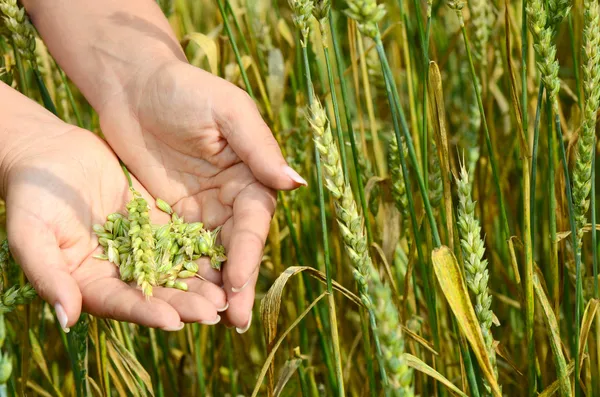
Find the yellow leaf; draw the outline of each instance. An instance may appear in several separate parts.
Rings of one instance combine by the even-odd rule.
[[[209,65],[211,74],[218,75],[218,53],[217,46],[214,40],[207,36],[201,33],[193,32],[186,35],[183,39],[181,45],[183,46],[184,50],[189,43],[189,42],[193,42],[201,48],[207,58]]]
[[[281,35],[286,42],[293,48],[295,45],[294,34],[293,36],[292,32],[284,19],[279,19],[278,23],[277,24],[277,30]]]
[[[490,386],[494,396],[501,397],[500,389],[494,374],[493,368],[490,361],[481,331],[474,309],[470,300],[466,284],[455,256],[449,248],[445,246],[441,246],[432,252],[432,261],[437,278],[443,292],[452,310],[463,333],[469,342],[478,361],[482,372],[487,381]]]
[[[600,303],[598,299],[591,299],[588,303],[585,310],[583,315],[580,333],[579,345],[579,356],[580,360],[579,367],[580,372],[583,365],[583,363],[585,348],[590,329],[594,319]]]
[[[408,366],[433,378],[437,380],[444,385],[454,393],[462,397],[467,397],[467,395],[463,392],[445,377],[437,371],[428,365],[418,358],[408,353],[404,353],[403,356]]]
[[[541,284],[539,270],[537,267],[533,277],[533,282],[535,294],[543,313],[543,317],[547,330],[556,368],[560,391],[561,396],[571,396],[571,388],[565,359],[562,350],[559,327],[558,323],[551,305]]]

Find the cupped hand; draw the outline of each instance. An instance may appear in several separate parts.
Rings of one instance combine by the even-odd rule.
[[[82,309],[90,314],[170,330],[180,330],[184,322],[199,322],[213,324],[219,320],[218,310],[226,307],[226,298],[222,289],[212,283],[197,279],[187,280],[191,291],[185,292],[174,289],[154,288],[154,297],[146,300],[140,290],[121,281],[116,266],[93,256],[103,252],[92,232],[93,223],[103,223],[108,214],[119,211],[124,213],[125,205],[131,198],[127,181],[115,155],[105,142],[90,132],[70,126],[44,116],[43,122],[27,142],[22,142],[2,159],[7,166],[2,175],[7,207],[7,231],[11,251],[38,293],[55,308],[59,322],[64,329],[76,323]],[[168,222],[168,216],[159,211],[150,211],[156,223]],[[152,203],[152,199],[138,182],[134,180],[134,187]]]
[[[102,130],[110,145],[152,195],[164,199],[189,221],[202,221],[210,228],[222,226],[221,237],[229,259],[223,268],[222,278],[229,305],[226,315],[228,323],[237,327],[239,332],[244,332],[251,323],[251,311],[254,301],[254,289],[264,246],[276,201],[275,190],[291,190],[307,183],[285,162],[277,143],[252,100],[245,92],[226,81],[181,61],[170,61],[155,67],[149,72],[140,71],[135,79],[124,84],[124,89],[108,98],[99,110]],[[215,273],[210,280],[219,278]]]

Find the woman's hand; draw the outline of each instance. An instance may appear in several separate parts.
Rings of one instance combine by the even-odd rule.
[[[102,130],[110,145],[152,195],[163,198],[190,221],[202,221],[210,228],[223,226],[221,236],[229,259],[223,268],[223,281],[229,304],[227,320],[241,332],[249,326],[254,297],[254,289],[271,218],[275,207],[275,189],[286,190],[295,188],[307,183],[287,165],[271,132],[262,119],[254,103],[246,93],[228,82],[183,62],[175,61],[162,64],[150,73],[139,73],[140,78],[129,82],[124,90],[107,99],[103,108],[99,110]]]
[[[10,100],[5,95],[11,89],[1,84],[0,93],[3,105],[13,106],[9,119],[3,118],[0,136],[0,194],[6,199],[7,215],[7,230],[11,251],[40,296],[54,306],[62,327],[66,328],[76,323],[82,309],[95,316],[111,318],[169,330],[181,329],[183,322],[200,322],[212,324],[219,320],[218,310],[226,307],[226,297],[222,289],[215,284],[197,279],[187,280],[191,292],[155,287],[153,297],[147,300],[138,289],[121,281],[116,267],[109,262],[96,259],[92,256],[103,252],[92,232],[92,224],[103,222],[108,214],[123,210],[131,197],[126,179],[115,155],[106,143],[92,133],[65,124],[14,91]],[[151,214],[156,222],[167,222],[169,216],[155,209]],[[134,187],[152,203],[152,199],[138,182],[134,180]],[[214,277],[207,266],[200,272],[207,277]]]
[[[66,0],[55,2],[36,0],[24,0],[24,5],[52,54],[100,115],[103,132],[111,146],[153,196],[164,198],[190,221],[201,220],[210,227],[223,226],[221,235],[229,258],[223,269],[223,281],[230,306],[226,314],[226,321],[242,332],[249,326],[254,298],[254,289],[269,224],[275,205],[275,190],[295,189],[306,182],[286,165],[276,142],[250,98],[240,89],[221,79],[189,65],[174,33],[154,0]]]

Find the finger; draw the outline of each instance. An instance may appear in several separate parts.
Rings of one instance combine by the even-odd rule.
[[[194,261],[198,264],[199,269],[197,273],[202,279],[211,282],[217,286],[221,286],[223,284],[222,273],[211,266],[210,259],[206,257],[202,257]]]
[[[7,228],[10,250],[34,288],[43,299],[54,307],[59,322],[64,331],[68,332],[70,327],[76,323],[81,313],[82,301],[82,296],[75,280],[70,273],[51,227],[22,209],[11,207],[8,213]]]
[[[172,288],[154,288],[153,296],[164,301],[173,307],[178,313],[182,321],[188,323],[198,322],[209,325],[217,324],[221,319],[217,312],[217,309],[213,303],[204,297],[194,292],[187,292]]]
[[[115,277],[117,274],[115,266],[107,262],[92,259],[93,264],[88,267],[94,266],[94,278],[81,276],[78,271],[73,275],[79,279],[83,298],[83,306],[85,311],[95,316],[99,317],[131,322],[141,325],[171,331],[180,330],[183,326],[179,313],[173,307],[163,300],[155,297],[145,298],[140,290],[132,287]]]
[[[223,234],[226,244],[228,259],[223,268],[223,281],[227,291],[239,292],[243,289],[255,287],[251,283],[252,278],[262,259],[262,253],[269,230],[271,218],[275,208],[275,198],[273,193],[260,184],[254,183],[243,190],[233,204],[233,224],[230,231],[224,229]]]
[[[195,278],[191,278],[183,280],[188,286],[188,291],[199,295],[203,297],[213,304],[218,312],[223,312],[228,308],[227,297],[224,289],[216,285],[211,282]]]
[[[245,92],[242,91],[226,98],[228,105],[217,113],[217,120],[226,139],[241,160],[249,166],[258,180],[266,186],[278,190],[291,190],[308,184],[296,171],[289,167],[282,154],[278,144],[270,130],[262,118],[253,100]],[[234,102],[233,106],[229,105]]]
[[[245,333],[250,328],[252,321],[252,309],[254,304],[255,294],[255,288],[245,288],[239,292],[227,291],[229,307],[225,313],[225,321],[226,323],[236,327],[236,331],[240,334]],[[250,284],[255,285],[258,277],[258,267],[251,278]]]

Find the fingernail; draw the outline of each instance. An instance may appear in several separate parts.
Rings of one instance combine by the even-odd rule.
[[[284,171],[288,177],[298,184],[306,186],[308,185],[307,181],[298,174],[295,170],[290,167],[286,165],[284,168]]]
[[[250,281],[249,279],[245,284],[238,288],[232,287],[232,292],[237,293],[241,292],[241,291],[249,285]]]
[[[60,303],[56,303],[54,309],[55,307],[55,312],[60,325],[64,332],[67,333],[71,330],[68,326],[67,328],[68,319],[67,315],[63,307]]]
[[[229,306],[229,302],[227,302],[225,306],[223,308],[219,309],[217,309],[217,312],[223,312],[227,310]]]
[[[217,319],[210,321],[202,321],[199,323],[206,325],[214,325],[218,324],[221,320],[221,318],[218,314],[216,318]]]
[[[251,325],[252,321],[252,313],[251,311],[249,319],[247,324],[243,329],[241,328],[236,327],[236,332],[239,334],[243,334],[246,332],[247,332]]]
[[[169,332],[174,332],[182,330],[184,328],[184,324],[185,323],[181,322],[180,323],[178,326],[174,327],[168,327],[160,328],[163,330]]]

